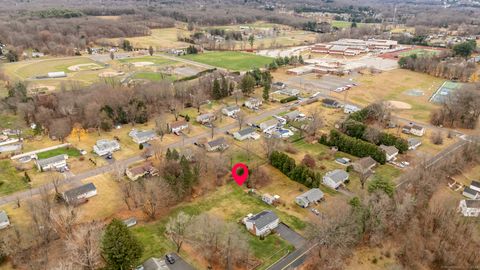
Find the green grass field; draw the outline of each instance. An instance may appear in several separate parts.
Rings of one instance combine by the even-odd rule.
[[[259,68],[269,64],[273,61],[273,58],[246,53],[238,52],[226,51],[224,52],[209,52],[198,54],[194,54],[183,56],[182,57],[186,59],[206,64],[231,70],[239,71],[243,71],[250,70],[254,68]]]
[[[17,191],[27,189],[29,185],[24,181],[22,176],[16,170],[10,160],[0,160],[0,194],[5,195],[10,194]]]
[[[332,27],[343,28],[347,28],[351,27],[352,23],[352,22],[347,21],[343,21],[333,20],[331,23]],[[365,26],[367,24],[365,23],[357,23],[357,27]]]
[[[38,159],[43,159],[48,158],[59,155],[63,154],[67,154],[70,157],[76,157],[80,156],[80,152],[76,149],[71,147],[69,148],[61,148],[55,149],[37,154]]]
[[[132,77],[134,79],[141,79],[153,81],[169,80],[173,81],[176,79],[175,76],[167,75],[162,73],[156,72],[137,72],[139,73],[135,73]]]
[[[147,259],[153,256],[158,257],[175,249],[173,243],[164,235],[166,223],[168,222],[169,217],[177,215],[181,211],[191,215],[198,215],[205,212],[218,216],[226,221],[236,223],[243,217],[250,213],[257,213],[266,209],[270,209],[275,211],[281,220],[296,230],[301,230],[305,228],[306,224],[297,218],[279,211],[272,207],[267,205],[257,198],[247,195],[241,187],[232,184],[220,188],[214,193],[190,203],[183,204],[173,210],[167,217],[163,218],[156,222],[133,228],[133,232],[143,244],[145,251],[142,257],[142,261]],[[260,259],[264,263],[263,268],[280,258],[284,253],[273,255],[276,251],[291,248],[289,244],[275,235],[270,235],[263,241],[247,232],[243,225],[238,224],[238,229],[247,236],[251,248],[256,258]]]
[[[400,57],[404,57],[409,56],[415,54],[419,56],[423,56],[428,55],[428,56],[433,55],[435,55],[439,53],[439,51],[433,50],[418,49],[415,49],[400,53]]]

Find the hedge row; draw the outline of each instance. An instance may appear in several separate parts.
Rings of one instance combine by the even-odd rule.
[[[282,173],[286,175],[291,179],[304,185],[310,188],[317,187],[319,186],[321,179],[321,175],[312,171],[304,165],[296,165],[294,159],[290,157],[286,154],[278,151],[273,151],[269,158],[270,164],[281,171]]]
[[[293,101],[298,99],[298,97],[294,96],[290,96],[292,97],[288,97],[280,100],[280,103],[285,103]]]
[[[329,136],[325,135],[325,134],[319,139],[319,143],[330,146],[335,146],[341,151],[359,157],[365,157],[369,156],[381,164],[385,164],[386,160],[386,156],[384,151],[376,145],[344,134],[336,130],[331,130]]]

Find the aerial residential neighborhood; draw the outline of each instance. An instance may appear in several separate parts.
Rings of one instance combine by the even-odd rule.
[[[0,208],[0,269],[41,270],[45,269],[202,270],[216,269],[247,270],[299,270],[334,269],[360,270],[441,269],[477,269],[480,261],[480,0],[416,0],[406,1],[360,0],[185,1],[137,0],[68,1],[64,0],[3,0],[0,10]]]

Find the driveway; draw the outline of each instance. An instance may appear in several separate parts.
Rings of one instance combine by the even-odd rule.
[[[279,235],[282,238],[291,244],[297,249],[305,245],[306,241],[302,236],[290,228],[285,224],[281,222],[275,230]]]
[[[167,263],[169,269],[172,270],[195,270],[195,268],[189,264],[184,260],[177,254],[175,253],[171,253],[171,254],[175,259],[175,263],[173,264],[169,264]]]

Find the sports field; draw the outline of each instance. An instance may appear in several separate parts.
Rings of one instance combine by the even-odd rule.
[[[173,64],[177,62],[162,57],[156,56],[143,56],[145,57],[141,57],[129,58],[119,59],[118,61],[122,63],[134,63],[132,64],[139,63],[151,63],[155,65],[158,65]]]
[[[431,97],[430,100],[431,102],[440,104],[444,102],[452,93],[459,89],[463,87],[464,85],[465,84],[451,81],[445,81],[437,90]]]
[[[415,54],[419,56],[430,55],[435,55],[439,53],[441,51],[437,50],[428,50],[419,48],[417,49],[410,50],[400,53],[400,55],[398,56],[402,57],[409,56]]]
[[[269,64],[273,61],[273,58],[247,53],[228,51],[224,52],[208,52],[200,54],[195,54],[183,56],[181,57],[183,58],[197,62],[206,64],[231,70],[238,71],[244,71],[263,67]]]

